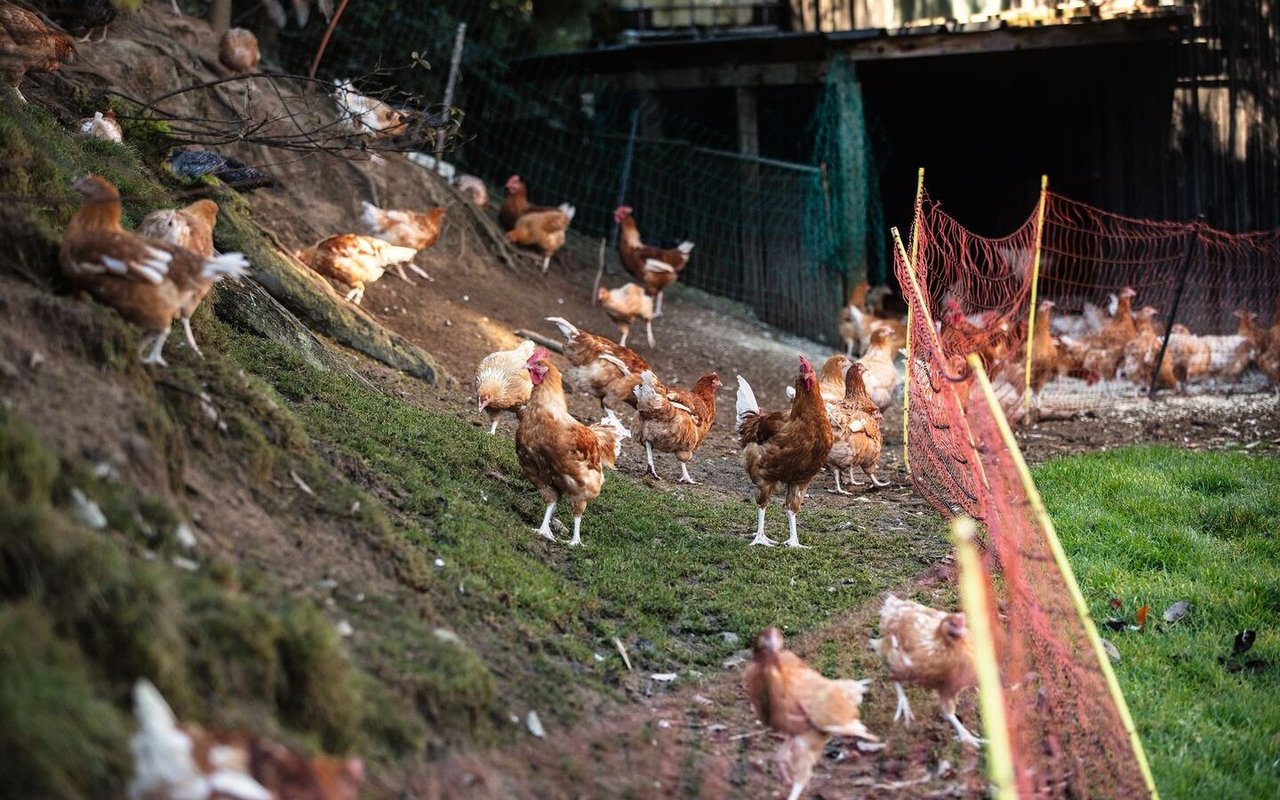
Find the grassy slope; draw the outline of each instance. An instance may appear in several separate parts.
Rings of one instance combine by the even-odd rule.
[[[1144,741],[1159,787],[1166,797],[1274,797],[1280,784],[1280,708],[1275,701],[1280,689],[1280,461],[1235,453],[1189,453],[1163,448],[1133,448],[1061,460],[1038,467],[1036,478],[1096,620],[1111,617],[1110,598],[1120,598],[1129,619],[1142,604],[1151,604],[1153,622],[1172,602],[1188,600],[1192,612],[1175,625],[1150,624],[1146,633],[1102,631],[1123,654],[1116,669]],[[1229,654],[1236,631],[1257,629],[1258,641],[1245,659],[1263,659],[1266,670],[1228,672],[1218,660]]]

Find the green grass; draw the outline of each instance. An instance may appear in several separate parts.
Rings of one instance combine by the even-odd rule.
[[[1096,620],[1112,617],[1111,598],[1119,598],[1128,619],[1145,603],[1152,607],[1146,633],[1102,631],[1123,654],[1115,668],[1141,734],[1162,796],[1232,798],[1275,797],[1280,786],[1280,611],[1280,460],[1237,453],[1188,453],[1172,449],[1140,447],[1059,460],[1037,468],[1035,477]],[[1228,672],[1221,660],[1230,655],[1235,634],[1246,628],[1259,632],[1253,650],[1231,662],[1264,661],[1262,669]],[[1170,626],[1158,621],[1164,609],[1180,599],[1190,602],[1190,615]]]

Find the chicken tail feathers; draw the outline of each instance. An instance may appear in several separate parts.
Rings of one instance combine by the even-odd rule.
[[[250,265],[244,254],[237,252],[232,252],[205,258],[201,274],[202,279],[209,282],[216,282],[228,277],[238,279],[249,274]]]
[[[382,218],[383,210],[368,201],[362,201],[362,220],[369,229],[374,231],[382,229]]]
[[[134,776],[129,787],[129,797],[133,800],[201,780],[191,756],[192,744],[190,737],[178,729],[173,712],[155,686],[146,679],[139,679],[134,686],[134,713],[140,728],[130,741],[134,762]]]
[[[564,203],[558,206],[558,210],[565,214],[569,221],[570,221],[574,218],[576,211],[575,207],[568,203]]]
[[[608,462],[610,466],[616,465],[616,460],[621,451],[623,440],[631,437],[631,433],[623,424],[621,420],[612,409],[607,409],[605,417],[598,423],[591,428],[602,446],[609,449],[612,455]]]
[[[417,250],[413,248],[390,245],[385,251],[385,256],[388,263],[404,263],[413,261],[417,254]]]
[[[736,413],[735,424],[735,430],[740,433],[744,423],[750,415],[759,415],[760,411],[759,406],[752,389],[746,379],[739,375],[737,376],[738,388],[735,409]]]
[[[637,402],[637,408],[642,411],[658,409],[665,399],[655,374],[650,370],[645,370],[641,375],[641,382],[632,390]]]
[[[676,249],[683,255],[687,256],[691,253],[695,246],[692,241],[684,241],[679,244]]]
[[[571,323],[567,320],[561,317],[547,317],[545,321],[550,321],[557,325],[566,340],[571,340],[579,334],[579,330]]]

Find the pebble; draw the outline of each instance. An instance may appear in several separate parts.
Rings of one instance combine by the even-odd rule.
[[[197,538],[191,526],[185,522],[181,522],[175,527],[174,536],[179,545],[189,550],[195,548],[198,543]]]
[[[354,635],[354,627],[345,619],[340,621],[335,625],[335,629],[338,635],[343,638],[349,638]]]
[[[536,711],[530,710],[526,717],[526,726],[530,734],[538,738],[545,738],[546,734],[542,724]]]
[[[70,495],[73,515],[86,526],[94,530],[104,530],[108,524],[108,520],[97,503],[91,500],[78,488],[72,487]]]

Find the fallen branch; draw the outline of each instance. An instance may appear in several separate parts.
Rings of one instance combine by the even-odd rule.
[[[563,354],[563,343],[548,338],[539,334],[522,329],[519,329],[514,332],[518,336],[532,340],[537,344],[558,353]]]

